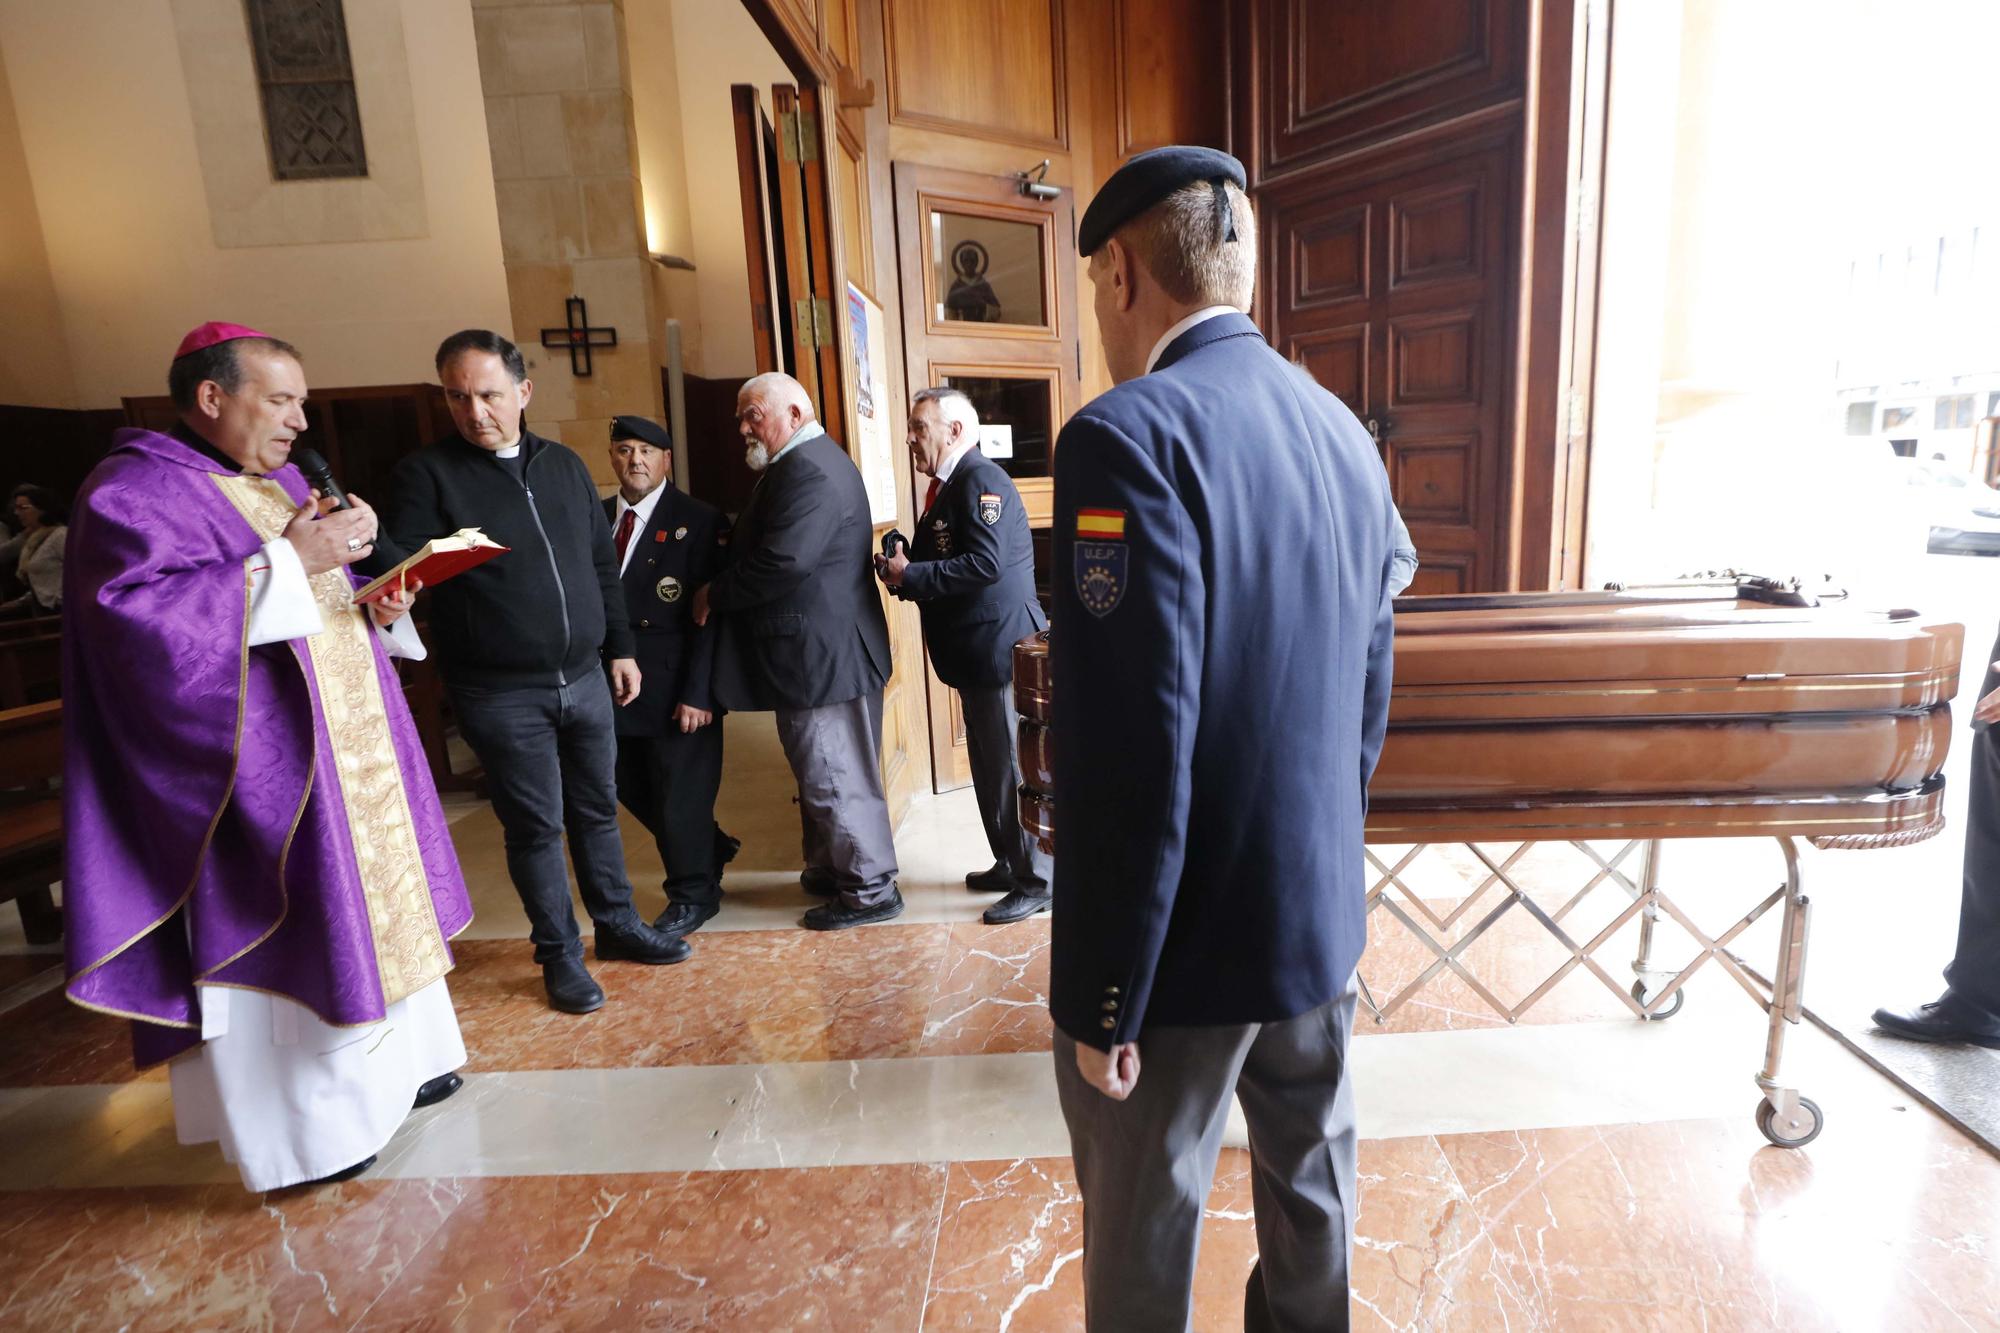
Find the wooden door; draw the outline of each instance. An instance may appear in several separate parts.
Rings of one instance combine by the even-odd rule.
[[[1056,433],[1079,402],[1080,352],[1077,323],[1073,200],[1068,188],[1046,201],[1023,196],[1018,179],[897,162],[894,172],[907,375],[911,390],[946,384],[964,390],[980,411],[983,447],[1013,478],[1034,529],[1050,527],[1053,502],[1052,457]],[[960,702],[926,665],[934,781],[940,792],[970,784]],[[912,473],[912,507],[920,515],[927,478]]]
[[[775,138],[752,85],[732,84],[732,117],[735,135],[755,359],[758,374],[779,369],[778,330],[773,292],[774,267],[769,240],[768,184],[766,180],[766,140]]]
[[[1522,455],[1516,346],[1524,318],[1523,208],[1532,129],[1527,76],[1531,0],[1435,0],[1396,6],[1367,0],[1245,0],[1238,72],[1238,147],[1247,148],[1261,230],[1260,319],[1274,346],[1306,367],[1375,431],[1396,498],[1423,562],[1413,591],[1436,593],[1506,588],[1518,581],[1516,476]]]
[[[1386,155],[1367,168],[1268,189],[1261,204],[1269,324],[1274,344],[1345,402],[1376,436],[1395,496],[1423,561],[1413,592],[1440,593],[1492,588],[1503,580],[1504,460],[1509,396],[1514,190],[1518,140],[1507,131],[1481,142]]]

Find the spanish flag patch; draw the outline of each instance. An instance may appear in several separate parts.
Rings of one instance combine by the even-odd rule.
[[[1105,541],[1123,541],[1125,536],[1125,510],[1081,508],[1076,511],[1076,537],[1080,540]]]

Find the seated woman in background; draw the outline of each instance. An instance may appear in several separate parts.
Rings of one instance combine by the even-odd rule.
[[[25,483],[13,489],[10,508],[21,527],[17,575],[27,591],[15,599],[0,604],[0,615],[18,617],[49,613],[59,609],[62,596],[62,571],[66,513],[54,494],[44,487]]]

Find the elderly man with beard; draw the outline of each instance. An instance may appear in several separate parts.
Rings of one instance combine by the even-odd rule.
[[[805,891],[831,900],[807,911],[801,923],[811,930],[837,930],[892,919],[904,910],[880,767],[883,689],[892,668],[886,621],[872,574],[872,526],[866,490],[856,465],[818,423],[804,387],[787,375],[769,372],[746,381],[738,396],[737,419],[749,466],[762,476],[733,533],[730,566],[694,595],[695,623],[721,616],[713,674],[715,700],[730,711],[775,711],[779,737],[798,784],[802,818]]]

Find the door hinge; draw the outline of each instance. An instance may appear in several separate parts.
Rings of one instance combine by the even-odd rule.
[[[798,340],[803,346],[824,347],[833,345],[833,329],[830,302],[823,298],[798,298],[795,303],[794,325]]]
[[[818,160],[817,132],[815,117],[807,111],[781,112],[779,132],[780,154],[783,161],[798,163],[809,163]]]

